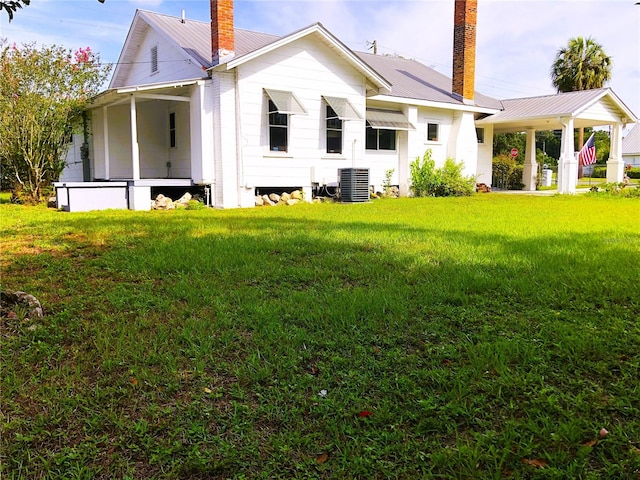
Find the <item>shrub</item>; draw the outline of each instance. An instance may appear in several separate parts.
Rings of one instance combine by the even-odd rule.
[[[640,167],[634,167],[632,168],[627,170],[626,173],[629,178],[634,179],[640,179]]]
[[[516,162],[516,160],[507,155],[502,154],[494,157],[492,165],[492,183],[494,187],[513,190],[520,190],[525,186],[522,182],[522,175],[523,167]]]
[[[606,178],[606,175],[607,167],[605,166],[596,165],[593,170],[592,177],[593,178]]]
[[[591,188],[588,194],[591,195],[598,195],[618,197],[629,198],[640,198],[640,188],[626,186],[624,182],[615,183],[606,183],[597,185]]]
[[[436,168],[435,162],[431,157],[432,152],[429,148],[425,153],[422,158],[418,157],[410,164],[410,170],[412,183],[411,188],[413,195],[417,197],[434,196],[468,196],[474,193],[476,180],[474,176],[464,177],[462,171],[464,166],[462,162],[458,163],[451,159],[447,159],[442,168]]]

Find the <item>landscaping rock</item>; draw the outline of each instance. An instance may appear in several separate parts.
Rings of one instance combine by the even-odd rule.
[[[291,206],[299,203],[300,201],[300,199],[290,198],[285,202],[287,206]]]
[[[192,199],[192,195],[188,192],[187,192],[175,202],[177,204],[186,206],[191,199]]]
[[[280,196],[277,194],[273,193],[268,196],[268,197],[272,202],[277,203],[280,201]]]
[[[160,194],[156,197],[155,201],[155,205],[154,209],[168,209],[169,205],[173,204],[173,202],[171,198],[167,197],[162,194]],[[176,207],[171,207],[174,208]]]
[[[265,195],[262,196],[262,197],[264,201],[264,206],[275,206],[276,204],[271,200],[269,196]]]
[[[285,203],[289,200],[291,199],[291,195],[289,193],[285,192],[283,192],[280,196],[280,202]]]
[[[291,194],[291,198],[294,199],[299,200],[303,200],[303,192],[302,192],[299,190],[294,190]]]
[[[263,198],[260,196],[256,196],[255,199],[254,205],[257,206],[264,206],[265,203]]]
[[[43,316],[43,311],[42,306],[38,300],[33,295],[20,291],[8,291],[4,292],[0,292],[0,297],[3,313],[6,308],[10,312],[12,312],[12,307],[21,304],[29,308],[29,319],[42,318]]]

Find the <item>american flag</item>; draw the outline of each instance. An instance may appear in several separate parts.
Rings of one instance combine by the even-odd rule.
[[[594,133],[592,133],[588,140],[580,151],[579,154],[579,160],[583,166],[590,165],[596,163],[596,157],[594,137]]]

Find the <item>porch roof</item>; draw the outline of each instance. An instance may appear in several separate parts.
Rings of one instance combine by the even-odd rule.
[[[603,88],[590,90],[562,93],[545,96],[502,100],[503,110],[475,122],[479,125],[494,124],[494,133],[501,133],[523,131],[528,129],[543,130],[557,130],[562,129],[563,121],[569,118],[573,118],[575,128],[609,125],[616,123],[627,124],[637,121],[635,114],[628,108],[610,88]]]
[[[181,101],[185,101],[189,98],[190,92],[190,87],[205,80],[201,78],[195,79],[149,84],[118,88],[111,88],[104,91],[95,96],[87,106],[88,109],[117,105],[126,102],[132,94],[141,100],[154,98],[159,99]]]

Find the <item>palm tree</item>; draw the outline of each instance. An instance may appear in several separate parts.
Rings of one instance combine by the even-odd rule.
[[[551,69],[551,77],[553,86],[560,92],[568,92],[602,88],[611,78],[612,58],[605,53],[601,44],[590,38],[577,37],[570,39],[566,47],[559,49]],[[578,149],[582,148],[584,140],[584,130],[581,126],[579,130]]]

